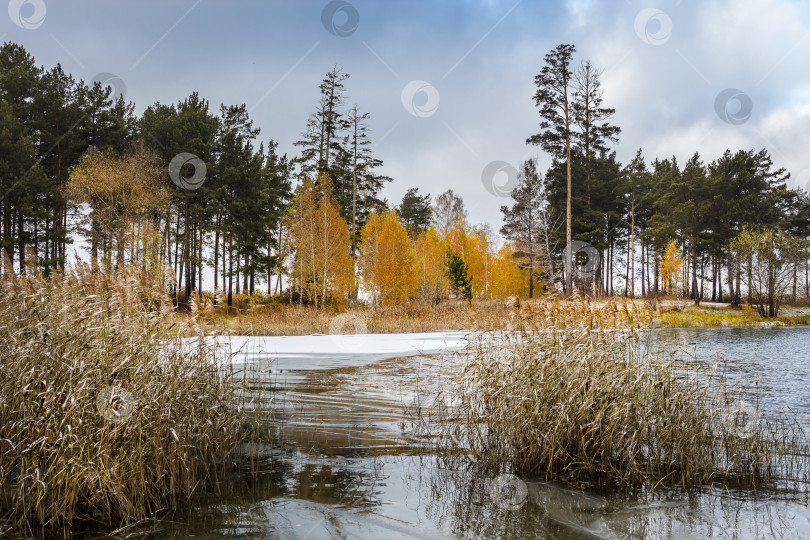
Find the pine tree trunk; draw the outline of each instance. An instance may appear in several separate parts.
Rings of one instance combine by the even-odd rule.
[[[626,268],[625,279],[625,296],[632,296],[630,289],[630,280],[631,252],[631,239],[632,238],[628,237],[627,256]]]
[[[631,202],[631,230],[630,249],[631,253],[629,254],[630,262],[630,296],[631,298],[635,297],[635,223],[635,188],[633,188]]]
[[[695,236],[693,232],[691,242],[692,275],[692,286],[694,303],[697,307],[701,301],[700,292],[698,289],[697,272],[697,260],[696,253]]]
[[[568,79],[564,80],[564,110],[566,137],[566,170],[567,178],[566,205],[566,268],[565,272],[566,276],[566,294],[570,294],[573,292],[572,259],[571,245],[572,239],[572,181],[571,158],[570,129],[570,115],[568,103]]]
[[[203,286],[203,258],[204,236],[204,229],[201,223],[200,226],[199,242],[198,255],[198,273],[197,290],[202,294]]]
[[[232,289],[233,283],[233,237],[232,233],[229,233],[229,238],[228,261],[229,265],[228,270],[228,287],[227,304],[229,308],[233,305],[232,298],[233,293]]]
[[[221,216],[222,214],[220,210],[217,214],[215,231],[214,246],[214,293],[218,289],[219,279],[219,242],[220,236]],[[216,304],[216,293],[214,296],[214,301]]]

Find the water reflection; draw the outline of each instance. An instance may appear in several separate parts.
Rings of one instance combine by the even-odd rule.
[[[182,522],[164,523],[142,535],[151,538],[264,538],[298,538],[315,539],[338,538],[534,538],[567,540],[601,538],[655,539],[660,538],[806,538],[810,533],[806,496],[794,493],[771,493],[758,497],[711,487],[691,494],[674,490],[668,493],[624,493],[589,487],[575,488],[550,482],[527,479],[528,497],[526,504],[512,512],[494,503],[487,488],[488,475],[470,468],[446,469],[430,456],[393,456],[384,458],[313,461],[308,453],[273,461],[271,469],[254,476],[240,475],[222,487],[222,493],[204,503]]]
[[[226,479],[187,515],[135,532],[135,536],[153,538],[298,538],[315,539],[338,538],[629,538],[634,539],[683,538],[810,538],[810,515],[807,486],[757,493],[710,486],[694,491],[629,492],[603,486],[572,486],[525,477],[527,502],[514,511],[495,503],[489,488],[493,475],[462,459],[449,462],[424,453],[407,415],[409,408],[424,407],[446,376],[458,367],[451,358],[437,356],[401,358],[370,362],[319,363],[317,367],[286,362],[280,370],[275,357],[253,358],[268,369],[267,388],[275,388],[273,441],[264,448],[265,459],[252,474],[234,474]],[[668,353],[681,347],[690,353],[693,361],[708,367],[722,355],[728,359],[724,367],[730,379],[742,382],[759,375],[759,391],[764,409],[777,410],[784,406],[802,412],[810,410],[810,359],[810,329],[774,329],[660,330],[651,335],[646,346]]]
[[[426,508],[426,513],[434,522],[451,521],[453,533],[464,538],[629,538],[633,539],[682,538],[806,538],[810,533],[810,516],[807,509],[807,493],[785,492],[758,497],[748,492],[730,492],[721,488],[710,487],[694,492],[672,491],[652,493],[606,491],[595,487],[576,489],[551,482],[526,480],[529,494],[527,504],[515,512],[503,510],[486,496],[485,482],[480,476],[463,470],[427,471],[423,480],[430,484],[431,499]]]

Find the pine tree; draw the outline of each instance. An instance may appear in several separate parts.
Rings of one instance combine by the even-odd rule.
[[[329,168],[335,164],[335,157],[347,151],[340,143],[345,132],[349,126],[342,109],[345,102],[345,88],[343,82],[350,77],[340,67],[334,66],[325,76],[319,86],[321,96],[316,111],[308,118],[306,129],[301,139],[294,144],[302,147],[301,163],[303,172],[317,178],[320,173],[329,172],[331,177],[335,171]]]
[[[468,299],[472,299],[472,279],[468,274],[468,268],[466,263],[459,253],[448,248],[445,261],[445,272],[451,283],[451,287],[457,297]]]
[[[370,118],[370,113],[361,113],[355,104],[348,112],[347,119],[348,132],[341,146],[345,151],[341,152],[332,169],[333,187],[337,199],[350,226],[353,240],[351,252],[355,253],[359,234],[370,212],[383,206],[378,194],[386,182],[391,182],[391,178],[377,174],[376,170],[383,165],[382,161],[373,155],[368,122]]]
[[[412,238],[416,238],[421,233],[427,230],[430,225],[432,212],[430,194],[423,196],[419,195],[418,188],[410,188],[403,197],[402,201],[397,210],[400,218]]]
[[[574,145],[585,161],[585,197],[589,207],[591,203],[591,179],[593,162],[599,154],[608,153],[607,141],[618,142],[618,136],[621,131],[619,127],[610,125],[606,122],[615,114],[615,109],[602,107],[603,97],[600,78],[602,71],[592,66],[591,61],[584,61],[574,74],[573,79],[574,90],[572,108],[574,121],[579,129],[573,132]]]
[[[563,161],[566,165],[566,234],[565,279],[566,291],[572,291],[572,275],[570,246],[572,241],[572,216],[571,199],[572,183],[571,158],[573,111],[571,81],[573,75],[570,68],[575,47],[571,45],[561,44],[545,56],[545,64],[535,79],[538,89],[534,97],[535,103],[540,109],[542,132],[528,138],[527,143],[538,144],[556,160]]]

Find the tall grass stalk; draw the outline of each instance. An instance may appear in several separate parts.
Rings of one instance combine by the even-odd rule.
[[[437,399],[439,422],[433,422],[440,446],[455,456],[459,451],[471,455],[479,464],[524,474],[575,480],[617,482],[623,485],[681,484],[686,487],[726,479],[754,487],[778,478],[807,477],[806,437],[802,429],[791,420],[765,417],[758,408],[741,407],[737,395],[725,386],[719,374],[699,371],[675,358],[657,358],[644,354],[637,327],[649,318],[645,312],[630,303],[607,302],[596,306],[583,299],[564,303],[552,301],[521,310],[521,331],[482,337],[468,346],[464,368]]]
[[[42,536],[68,535],[85,525],[118,527],[182,507],[193,496],[234,463],[235,450],[243,440],[247,413],[238,386],[232,383],[233,371],[218,367],[215,352],[205,339],[188,340],[196,332],[193,321],[174,322],[172,302],[161,284],[130,268],[110,273],[81,264],[67,273],[54,272],[47,278],[32,264],[20,278],[7,271],[0,283],[0,519],[20,534]]]

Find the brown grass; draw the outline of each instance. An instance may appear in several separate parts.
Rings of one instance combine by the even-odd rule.
[[[696,371],[676,358],[653,358],[642,354],[636,327],[650,318],[647,311],[630,302],[607,301],[596,305],[582,298],[567,302],[549,301],[522,308],[522,331],[483,337],[466,350],[464,369],[441,394],[424,424],[437,436],[439,449],[451,456],[463,453],[485,466],[525,474],[572,480],[617,482],[622,485],[673,483],[689,486],[729,479],[755,488],[776,478],[807,478],[807,438],[797,423],[785,418],[765,418],[754,402],[750,408],[740,405],[739,395],[726,388],[721,377],[713,373]]]
[[[171,301],[159,283],[151,283],[136,271],[124,270],[109,274],[82,266],[66,274],[55,272],[47,279],[32,265],[20,279],[7,272],[0,284],[0,528],[4,522],[20,535],[67,536],[86,526],[115,528],[182,507],[224,469],[235,465],[235,449],[244,438],[247,411],[232,380],[233,373],[216,367],[213,350],[198,339],[196,346],[181,338],[196,334],[194,323],[168,322],[173,312]]]
[[[342,319],[361,321],[365,331],[372,333],[390,333],[503,328],[508,322],[513,312],[503,301],[465,301],[447,300],[437,304],[415,302],[389,307],[355,305],[342,311]],[[220,310],[208,309],[206,316],[212,328],[223,327],[232,334],[241,335],[307,335],[315,333],[325,334],[338,332],[353,333],[355,329],[351,327],[341,329],[334,327],[338,311],[318,309],[312,306],[273,302],[262,305],[251,306],[244,311],[234,311],[229,315]]]

